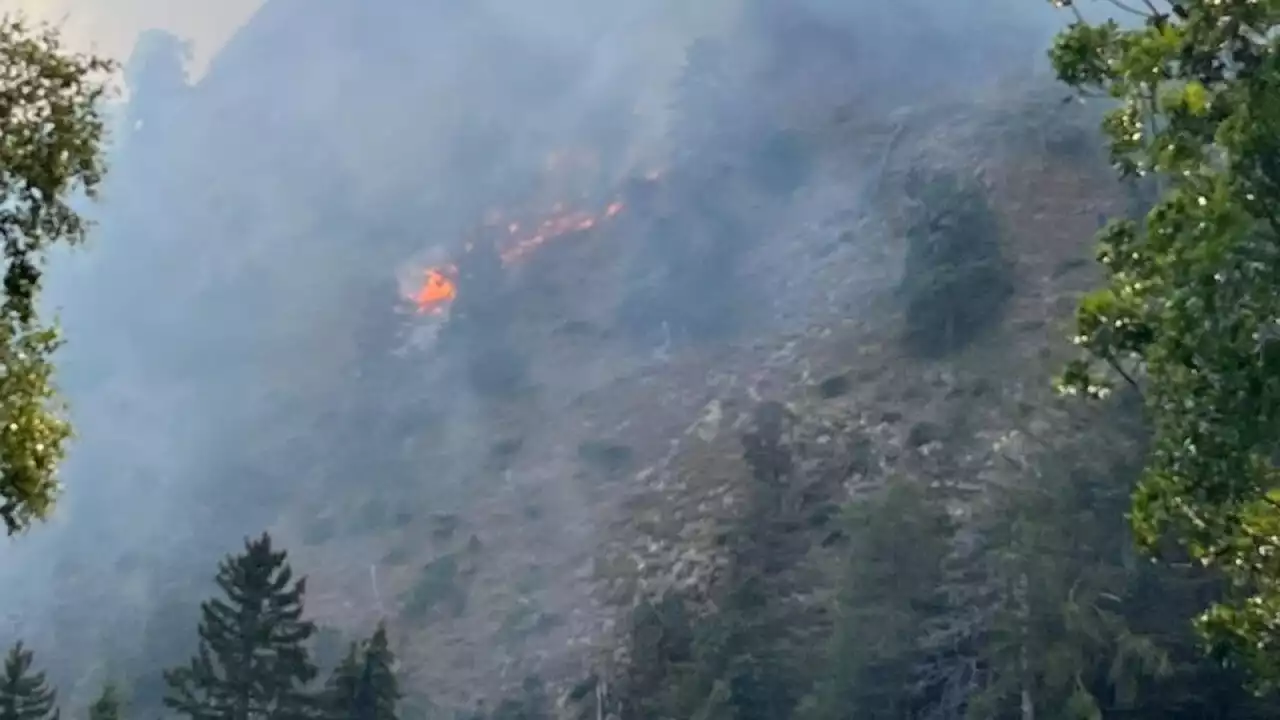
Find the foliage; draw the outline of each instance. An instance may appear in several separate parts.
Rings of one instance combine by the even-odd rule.
[[[166,706],[195,720],[246,720],[265,717],[286,720],[308,717],[313,704],[304,687],[317,675],[306,646],[315,630],[313,623],[302,619],[305,579],[294,580],[285,550],[273,550],[270,536],[265,533],[257,539],[246,541],[243,554],[227,557],[219,565],[216,581],[224,596],[203,602],[199,627],[199,650],[190,663],[164,672],[169,691],[165,699]]]
[[[1017,717],[1028,710],[1043,718],[1119,717],[1182,718],[1222,717],[1275,718],[1276,710],[1246,693],[1240,672],[1225,670],[1202,654],[1186,615],[1221,587],[1216,574],[1201,567],[1140,562],[1123,514],[1140,473],[1148,434],[1136,393],[1124,393],[1106,407],[1063,418],[1053,439],[1020,431],[999,441],[996,451],[1013,475],[999,484],[979,523],[984,535],[983,553],[996,599],[981,653],[982,686],[969,708],[970,718]]]
[[[0,679],[0,720],[57,720],[60,714],[56,706],[56,691],[48,685],[44,672],[33,671],[34,653],[19,642],[11,648],[4,662],[3,675]]]
[[[78,192],[95,199],[105,170],[101,149],[106,129],[98,107],[106,92],[104,75],[115,68],[110,60],[66,51],[54,27],[30,24],[20,16],[0,15],[0,66],[6,68],[0,80],[0,230],[4,257],[3,298],[0,302],[0,429],[0,517],[11,535],[48,515],[58,492],[56,474],[70,431],[52,384],[51,356],[61,343],[56,327],[41,323],[37,309],[44,264],[50,250],[59,244],[76,245],[85,240],[90,224],[71,205]]]
[[[1280,6],[1243,0],[1212,2],[1182,0],[1162,10],[1149,3],[1136,7],[1141,23],[1089,22],[1081,9],[1068,2],[1076,21],[1057,38],[1050,55],[1060,79],[1084,93],[1107,95],[1119,101],[1103,122],[1115,165],[1124,177],[1155,177],[1160,199],[1143,221],[1114,221],[1103,230],[1097,255],[1107,275],[1106,286],[1080,302],[1076,341],[1087,355],[1067,368],[1061,383],[1066,391],[1093,396],[1107,394],[1117,376],[1142,390],[1155,437],[1146,470],[1133,500],[1132,520],[1141,544],[1154,552],[1164,538],[1173,538],[1199,563],[1221,570],[1231,583],[1229,596],[1202,615],[1198,623],[1221,658],[1250,667],[1264,690],[1280,684],[1280,546],[1280,503],[1276,437],[1280,437],[1280,294],[1275,290],[1280,271],[1280,220],[1275,211],[1280,192]]]
[[[447,554],[433,560],[424,566],[419,580],[410,591],[405,601],[404,612],[407,617],[414,618],[426,617],[432,610],[443,604],[454,617],[460,616],[465,610],[467,602],[467,590],[460,582],[461,569],[457,554]]]
[[[99,695],[89,707],[89,720],[121,720],[123,713],[123,705],[118,688],[114,683],[108,682],[103,687]]]
[[[919,667],[927,658],[921,641],[928,622],[946,609],[941,567],[948,554],[953,523],[935,493],[921,483],[904,478],[894,478],[881,493],[857,501],[849,508],[845,525],[852,544],[841,584],[828,667],[814,695],[807,700],[802,720],[839,720],[854,710],[860,719],[918,717],[924,698],[919,686]]]
[[[629,645],[632,660],[618,688],[623,720],[676,717],[704,720],[765,720],[788,717],[802,694],[809,665],[804,646],[811,640],[799,636],[778,599],[789,595],[787,570],[801,558],[808,547],[795,529],[803,526],[787,492],[788,479],[794,469],[790,448],[783,441],[789,416],[782,404],[767,401],[756,408],[751,429],[742,436],[744,456],[753,473],[740,526],[726,540],[728,563],[712,597],[713,612],[702,611],[685,597],[671,593],[640,604],[631,616]]]
[[[169,690],[164,704],[191,718],[253,718],[257,720],[395,720],[402,695],[386,628],[380,624],[370,638],[352,646],[321,689],[311,686],[316,674],[306,646],[316,641],[313,624],[301,619],[304,581],[294,581],[284,551],[274,551],[266,534],[245,544],[245,553],[221,561],[217,581],[225,596],[203,603],[199,626],[200,650],[190,664],[162,673]],[[57,720],[59,713],[55,705],[56,695],[41,672],[32,672],[33,653],[20,642],[8,654],[0,681],[0,720]],[[90,720],[118,720],[126,714],[126,703],[118,685],[108,681],[86,709]]]
[[[915,171],[908,180],[907,193],[914,202],[907,234],[907,251],[900,290],[906,304],[905,346],[914,354],[927,357],[942,357],[963,348],[998,321],[1002,309],[1012,292],[1011,264],[1003,257],[999,225],[987,199],[986,192],[976,178],[963,178],[949,171]]]
[[[624,718],[681,717],[714,719],[727,718],[786,717],[784,684],[785,670],[769,647],[767,636],[753,636],[753,630],[771,630],[757,583],[744,583],[731,587],[715,614],[696,619],[688,600],[670,593],[658,600],[642,602],[632,613],[630,646],[632,662],[624,696]]]
[[[1132,611],[1153,612],[1160,606],[1134,607],[1136,591],[1147,578],[1168,583],[1150,564],[1133,564],[1123,513],[1143,428],[1132,420],[1127,428],[1119,423],[1073,426],[1057,449],[1016,432],[1001,441],[995,449],[1015,473],[1015,478],[996,492],[984,531],[998,599],[984,646],[985,687],[969,708],[971,718],[998,717],[1030,705],[1042,717],[1101,717],[1156,705],[1158,697],[1139,698],[1139,691],[1173,672],[1163,637],[1138,632],[1130,625]],[[1107,447],[1091,450],[1089,429],[1105,432]],[[1113,415],[1134,414],[1116,409]]]
[[[333,672],[327,683],[323,697],[323,715],[331,720],[395,720],[398,716],[397,707],[402,695],[394,672],[395,658],[389,647],[385,626],[380,624],[372,636],[359,645],[353,643],[348,654]]]

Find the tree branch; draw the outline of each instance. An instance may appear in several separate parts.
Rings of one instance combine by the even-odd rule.
[[[1111,5],[1121,10],[1143,18],[1148,18],[1159,14],[1148,0],[1144,0],[1147,7],[1151,9],[1151,15],[1136,8],[1131,7],[1118,0],[1105,0]]]
[[[1115,358],[1109,356],[1104,358],[1108,365],[1117,373],[1136,391],[1142,396],[1142,388],[1133,376],[1123,368]]]

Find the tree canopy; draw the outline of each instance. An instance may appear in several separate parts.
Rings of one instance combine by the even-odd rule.
[[[1117,380],[1141,389],[1154,438],[1145,473],[1133,499],[1132,519],[1140,543],[1151,552],[1174,548],[1225,574],[1232,590],[1198,619],[1219,658],[1251,668],[1261,688],[1280,684],[1280,447],[1280,213],[1280,35],[1280,4],[1247,0],[1111,3],[1124,22],[1094,17],[1067,0],[1075,21],[1058,38],[1050,54],[1060,79],[1081,92],[1117,100],[1104,122],[1112,159],[1124,179],[1153,184],[1157,202],[1143,220],[1111,222],[1102,232],[1098,257],[1106,272],[1106,286],[1083,299],[1079,307],[1077,343],[1088,352],[1068,367],[1061,386],[1069,392],[1103,396]]]
[[[49,684],[44,673],[34,669],[34,653],[18,641],[10,650],[4,661],[2,675],[0,679],[0,720],[57,720],[59,712],[56,706],[56,692]]]
[[[56,473],[71,431],[53,386],[51,356],[61,343],[56,326],[42,322],[37,311],[44,262],[50,248],[58,244],[78,245],[85,239],[90,223],[73,207],[80,194],[94,199],[105,170],[102,148],[106,128],[98,105],[107,91],[107,76],[114,68],[112,61],[67,50],[53,26],[32,24],[19,16],[0,15],[0,170],[0,241],[3,245],[3,297],[0,301],[0,517],[10,535],[47,516],[59,491]]]
[[[164,700],[166,706],[193,720],[297,720],[314,715],[314,702],[306,686],[318,675],[306,645],[316,629],[313,623],[302,618],[306,579],[295,579],[285,551],[273,549],[271,537],[265,533],[256,539],[246,541],[243,553],[225,558],[220,564],[215,581],[223,595],[202,603],[198,652],[187,665],[167,670],[164,676],[170,691]]]

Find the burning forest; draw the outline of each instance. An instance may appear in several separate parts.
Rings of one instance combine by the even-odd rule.
[[[996,17],[938,4],[752,0],[701,28],[655,4],[435,2],[322,3],[273,0],[221,62],[158,109],[142,106],[165,93],[129,90],[133,109],[152,120],[122,153],[123,206],[106,219],[105,263],[69,329],[81,368],[76,411],[87,430],[67,493],[76,513],[60,534],[70,550],[31,554],[7,577],[24,632],[78,707],[118,668],[136,713],[164,712],[166,667],[186,668],[203,635],[193,627],[218,556],[268,528],[306,585],[307,648],[285,650],[328,671],[377,626],[403,694],[399,718],[823,719],[861,711],[944,719],[1017,716],[1019,689],[1037,694],[1036,716],[1050,717],[1088,691],[1105,717],[1225,718],[1218,699],[1244,703],[1219,671],[1190,660],[1190,615],[1205,584],[1133,564],[1122,520],[1139,428],[1075,417],[1049,396],[1053,329],[1091,282],[1083,273],[1096,218],[1124,213],[1106,168],[1064,151],[1079,133],[1051,87],[1041,115],[1013,85],[975,99],[968,78],[983,56],[907,64],[940,39],[919,10],[945,14],[953,46],[967,54]],[[1137,673],[1133,648],[1156,648],[1178,666],[1172,680]],[[1113,702],[1122,686],[1152,688],[1145,715]],[[651,10],[654,45],[621,58]],[[1195,680],[1215,690],[1203,708],[1175,695]],[[602,25],[564,30],[596,12]]]
[[[509,266],[520,262],[546,244],[558,239],[573,237],[591,230],[622,212],[625,206],[621,200],[614,200],[598,212],[568,209],[565,203],[555,203],[547,215],[532,222],[511,221],[498,211],[490,213],[478,233],[490,236],[496,232],[499,236],[495,243],[498,256],[503,264]],[[459,294],[459,274],[457,264],[447,263],[426,268],[420,272],[420,285],[409,297],[419,314],[444,315]],[[474,247],[475,240],[469,240],[463,246],[463,253],[470,252]]]

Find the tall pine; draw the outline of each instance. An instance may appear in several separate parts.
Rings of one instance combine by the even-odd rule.
[[[266,532],[259,539],[246,541],[244,553],[222,560],[215,580],[224,595],[202,603],[198,652],[189,664],[164,672],[168,689],[164,701],[166,706],[194,720],[296,720],[313,716],[314,703],[306,688],[317,672],[305,644],[315,631],[314,624],[302,619],[305,579],[294,580],[285,550],[275,551]]]
[[[57,720],[60,714],[56,706],[56,692],[48,683],[44,672],[33,671],[33,653],[25,648],[22,642],[18,642],[11,649],[4,662],[3,676],[0,680],[0,720]]]
[[[334,671],[326,686],[324,700],[324,713],[326,720],[396,720],[398,702],[402,698],[394,670],[395,658],[389,647],[385,628],[381,623],[372,636],[358,646],[353,643],[347,656]]]

